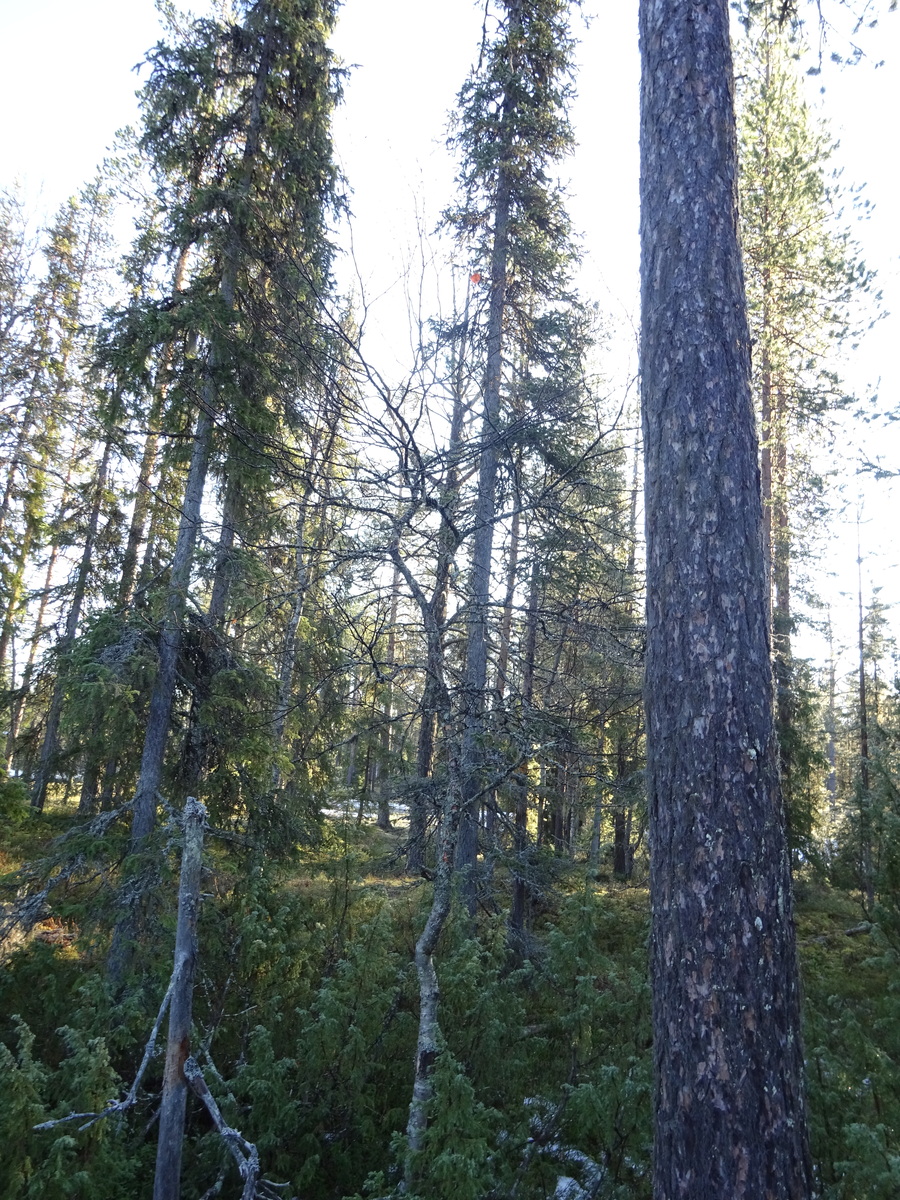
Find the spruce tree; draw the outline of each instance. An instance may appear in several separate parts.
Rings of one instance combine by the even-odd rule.
[[[481,398],[477,492],[471,519],[470,577],[467,604],[462,765],[465,792],[457,855],[469,911],[474,914],[476,901],[477,805],[486,785],[482,748],[486,729],[491,582],[499,469],[508,446],[510,367],[519,355],[535,358],[540,344],[540,316],[565,297],[565,282],[574,254],[561,192],[550,173],[571,149],[572,135],[565,107],[571,95],[571,36],[568,26],[568,4],[560,0],[506,0],[488,10],[497,28],[483,50],[481,64],[461,91],[453,143],[461,157],[459,204],[445,218],[485,286],[485,315],[481,333],[484,370]]]
[[[192,246],[195,263],[191,286],[178,298],[182,325],[203,348],[199,403],[160,640],[160,664],[151,704],[134,812],[133,837],[136,846],[152,829],[162,770],[207,472],[219,455],[232,482],[241,480],[238,454],[256,470],[272,468],[265,453],[288,403],[285,388],[296,388],[296,363],[312,358],[311,333],[316,295],[326,282],[330,252],[325,234],[326,213],[334,202],[334,177],[327,123],[336,95],[335,77],[324,40],[334,16],[331,4],[286,2],[247,4],[238,23],[196,20],[179,43],[158,46],[150,57],[153,70],[145,92],[145,132],[141,145],[152,158],[162,193],[170,197],[171,244]],[[273,311],[293,318],[294,357],[283,367],[272,358],[278,346],[266,341],[266,323]],[[214,623],[223,608],[227,545],[221,545],[213,582]],[[235,491],[227,489],[223,529],[232,528]]]
[[[764,547],[768,568],[782,778],[792,846],[803,845],[812,836],[812,815],[803,801],[816,752],[802,738],[804,699],[801,665],[794,663],[791,645],[797,618],[795,566],[811,553],[809,532],[822,522],[826,485],[816,461],[833,433],[833,413],[850,402],[837,370],[841,352],[859,332],[863,296],[873,281],[839,217],[840,194],[827,172],[835,144],[804,98],[799,61],[804,45],[782,4],[770,0],[743,6],[744,36],[737,41],[741,232],[747,281],[748,308],[753,345],[753,387],[759,421]]]

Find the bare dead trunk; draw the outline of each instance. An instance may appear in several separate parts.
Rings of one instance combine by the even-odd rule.
[[[197,953],[197,923],[200,898],[203,838],[206,810],[194,797],[188,797],[182,816],[184,838],[180,876],[172,993],[170,1002],[168,1034],[159,1121],[159,1130],[153,1200],[181,1200],[180,1176],[188,1083],[183,1069],[190,1053],[193,987]]]

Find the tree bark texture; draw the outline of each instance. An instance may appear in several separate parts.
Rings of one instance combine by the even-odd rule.
[[[162,1095],[153,1200],[179,1200],[182,1150],[188,1082],[183,1071],[190,1052],[193,984],[197,951],[197,921],[200,893],[203,835],[206,810],[194,797],[188,797],[182,816],[184,839],[180,877],[173,981]]]
[[[814,1192],[807,1137],[799,1020],[799,993],[789,871],[774,733],[759,473],[750,386],[749,339],[737,223],[735,133],[727,0],[641,0],[640,11],[642,62],[641,164],[642,326],[641,358],[646,474],[648,634],[646,699],[651,840],[652,958],[656,1086],[654,1189],[656,1200],[804,1199]]]

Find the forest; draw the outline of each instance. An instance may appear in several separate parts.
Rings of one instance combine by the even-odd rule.
[[[160,2],[162,40],[147,50],[138,126],[123,132],[97,174],[35,233],[23,198],[12,184],[0,193],[0,1200],[697,1200],[736,1196],[893,1200],[900,1194],[900,676],[885,596],[866,592],[860,563],[853,670],[833,652],[824,664],[797,652],[804,623],[831,629],[807,586],[833,504],[823,461],[857,403],[840,370],[843,357],[879,315],[878,282],[854,239],[851,201],[833,172],[834,140],[808,97],[807,36],[816,17],[779,0],[704,5],[711,15],[683,74],[673,50],[686,0],[643,0],[642,236],[645,288],[641,397],[616,383],[609,316],[578,289],[579,247],[560,177],[574,149],[571,110],[580,5],[569,0],[485,0],[482,40],[447,120],[457,179],[426,251],[438,265],[435,297],[413,270],[405,282],[409,323],[393,348],[400,376],[365,336],[369,312],[344,281],[352,181],[340,172],[331,129],[349,72],[330,48],[339,0],[223,0],[197,16]],[[708,994],[738,989],[742,1053],[773,1128],[760,1124],[755,1148],[722,1057],[690,1059],[706,1024],[724,1044],[731,1029]],[[736,379],[698,411],[670,399],[709,319],[724,367],[696,353],[709,378]],[[686,154],[681,96],[712,95],[734,180],[702,148]],[[746,776],[739,810],[705,771]],[[696,176],[713,218],[679,201]],[[705,1155],[714,1165],[703,1182],[686,1165]]]

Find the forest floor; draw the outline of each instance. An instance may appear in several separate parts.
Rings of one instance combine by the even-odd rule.
[[[304,1196],[339,1197],[359,1191],[374,1162],[386,1171],[392,1136],[405,1122],[418,1000],[411,952],[431,902],[430,882],[405,873],[403,823],[386,832],[354,816],[323,821],[319,836],[281,863],[254,867],[226,841],[209,837],[197,1025],[216,1032],[217,1069],[231,1073],[231,1089],[290,1086],[293,1145],[316,1147],[321,1173],[305,1185]],[[496,862],[473,929],[463,918],[450,920],[436,954],[451,1072],[440,1084],[476,1125],[453,1125],[441,1135],[456,1145],[453,1170],[472,1171],[492,1139],[534,1147],[543,1112],[558,1114],[560,1136],[528,1162],[537,1195],[564,1171],[602,1170],[613,1195],[639,1200],[646,1195],[651,1063],[647,961],[649,898],[643,861],[629,883],[588,872],[583,855],[573,860],[544,849],[537,858],[526,953],[511,956],[506,925],[510,883],[504,862]],[[838,1200],[895,1200],[900,1193],[900,955],[888,897],[866,915],[858,892],[836,888],[806,867],[794,880],[813,1144],[824,1196]],[[75,1063],[59,1035],[83,1022],[85,1040],[115,1030],[115,1071],[127,1085],[171,966],[172,909],[177,881],[177,848],[168,845],[159,917],[141,964],[143,982],[124,1025],[119,1004],[104,1000],[105,942],[116,910],[109,887],[128,846],[125,824],[108,839],[106,866],[87,872],[87,882],[54,893],[27,938],[15,936],[0,975],[0,1041],[14,1054],[22,1021],[32,1033],[52,1113],[84,1101],[64,1098]],[[0,821],[0,874],[15,886],[0,897],[8,913],[27,863],[60,864],[54,840],[81,824],[71,808],[52,803],[44,814]],[[254,1130],[254,1107],[245,1099],[240,1121],[265,1146],[265,1128]],[[293,1158],[273,1153],[273,1170],[284,1179],[299,1169]],[[97,848],[75,841],[77,853],[94,854]],[[131,1151],[137,1164],[144,1153],[139,1137]],[[301,1066],[313,1083],[293,1080]]]

